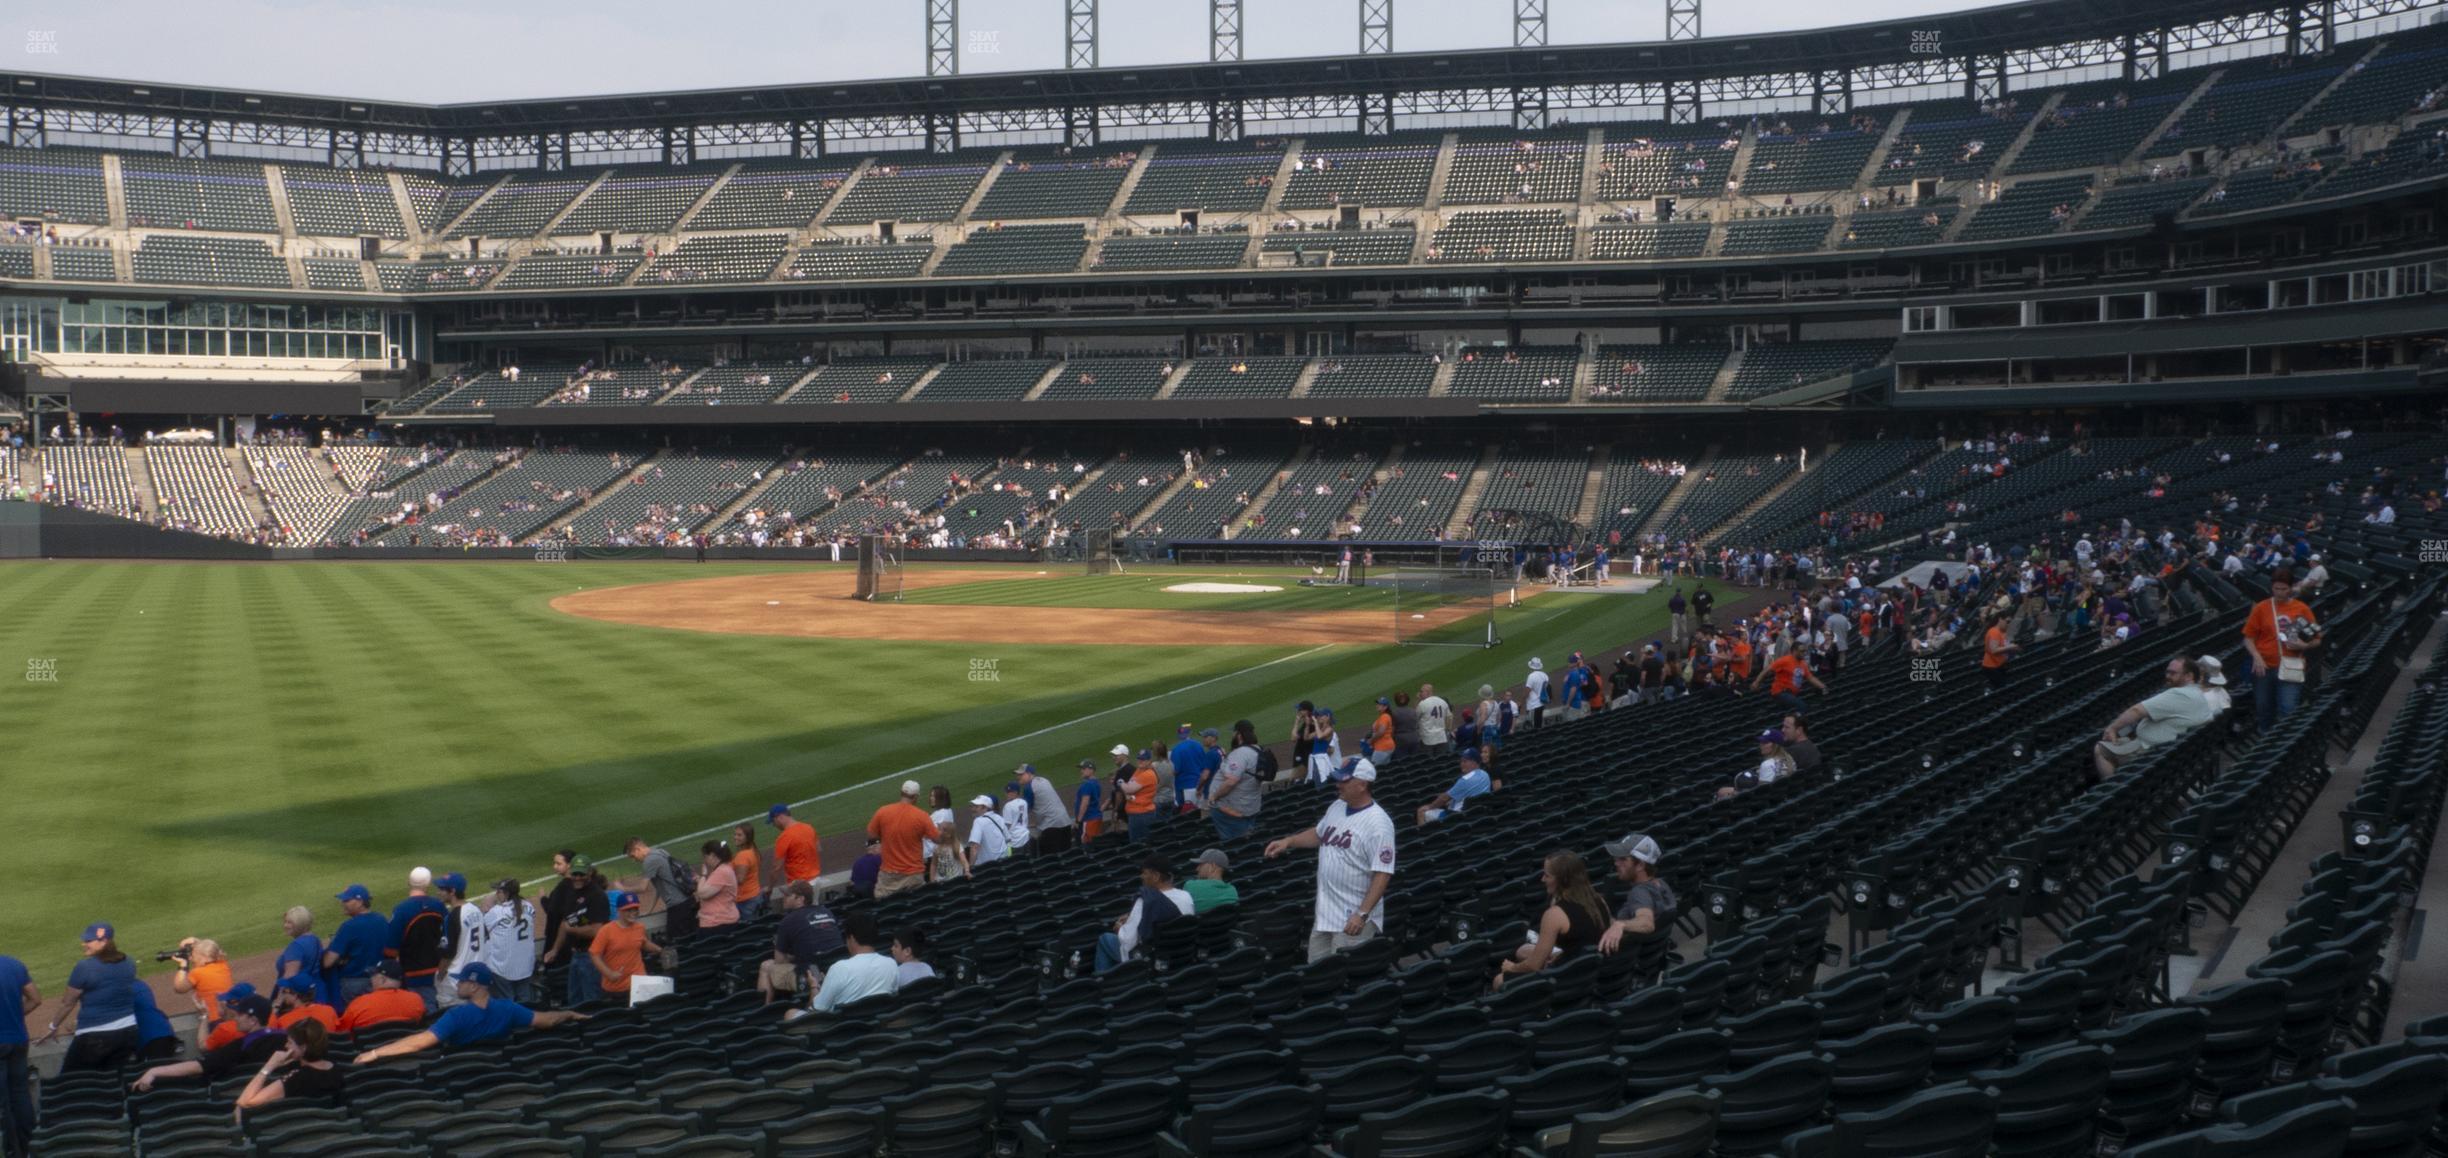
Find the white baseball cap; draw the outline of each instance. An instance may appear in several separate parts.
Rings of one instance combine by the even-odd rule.
[[[1128,757],[1131,753],[1131,749],[1125,744],[1118,743],[1109,750],[1110,754],[1119,757]]]
[[[1611,857],[1626,857],[1640,861],[1654,867],[1660,863],[1662,854],[1656,842],[1646,834],[1629,834],[1618,841],[1605,844],[1604,851]]]
[[[917,796],[922,792],[921,785],[916,780],[905,780],[900,787],[900,793],[905,796]]]
[[[1333,775],[1335,781],[1357,780],[1373,783],[1377,777],[1376,769],[1372,762],[1362,757],[1354,756],[1346,759]]]
[[[1528,666],[1529,670],[1536,671],[1543,670],[1543,661],[1537,657],[1531,657],[1528,662]]]
[[[989,797],[983,794],[974,797],[970,802],[972,805],[991,808],[994,807],[994,801]]]
[[[420,888],[427,887],[432,883],[433,875],[428,868],[420,866],[413,869],[409,876],[409,882],[411,886]]]

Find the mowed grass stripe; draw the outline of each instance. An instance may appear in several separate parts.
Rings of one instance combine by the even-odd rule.
[[[1396,604],[1395,592],[1386,587],[1299,586],[1308,573],[1222,572],[1182,573],[1162,568],[1123,575],[981,581],[905,590],[904,603],[1207,611],[1392,611]],[[1279,591],[1242,593],[1199,593],[1164,591],[1167,586],[1200,581],[1275,586]]]

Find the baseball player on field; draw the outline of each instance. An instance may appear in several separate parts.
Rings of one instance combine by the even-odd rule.
[[[1395,825],[1386,811],[1372,800],[1376,768],[1365,758],[1355,757],[1343,761],[1332,776],[1340,795],[1315,827],[1272,841],[1263,852],[1270,860],[1291,849],[1318,849],[1316,905],[1307,958],[1313,962],[1353,947],[1382,934],[1386,920],[1384,899],[1396,866]]]

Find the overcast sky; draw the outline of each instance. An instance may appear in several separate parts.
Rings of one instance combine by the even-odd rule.
[[[3,32],[21,51],[10,67],[34,72],[432,103],[783,84],[922,74],[925,0],[358,0],[11,0]],[[1060,68],[1063,56],[1063,0],[963,0],[963,73]],[[1112,66],[1205,61],[1207,0],[1102,0],[1101,64]],[[1357,0],[1244,0],[1246,59],[1346,54],[1357,50]],[[1884,0],[1846,7],[1813,0],[1709,0],[1703,32],[1723,36],[1916,16],[1981,6],[1964,0]],[[1510,46],[1513,0],[1395,0],[1395,49],[1417,51]],[[1551,45],[1662,39],[1664,0],[1549,0]]]

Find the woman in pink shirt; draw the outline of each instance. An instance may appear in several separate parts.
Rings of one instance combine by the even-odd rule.
[[[699,904],[698,924],[701,929],[736,924],[740,918],[737,902],[738,878],[731,865],[732,854],[727,842],[712,839],[702,846],[702,866],[695,896]]]

